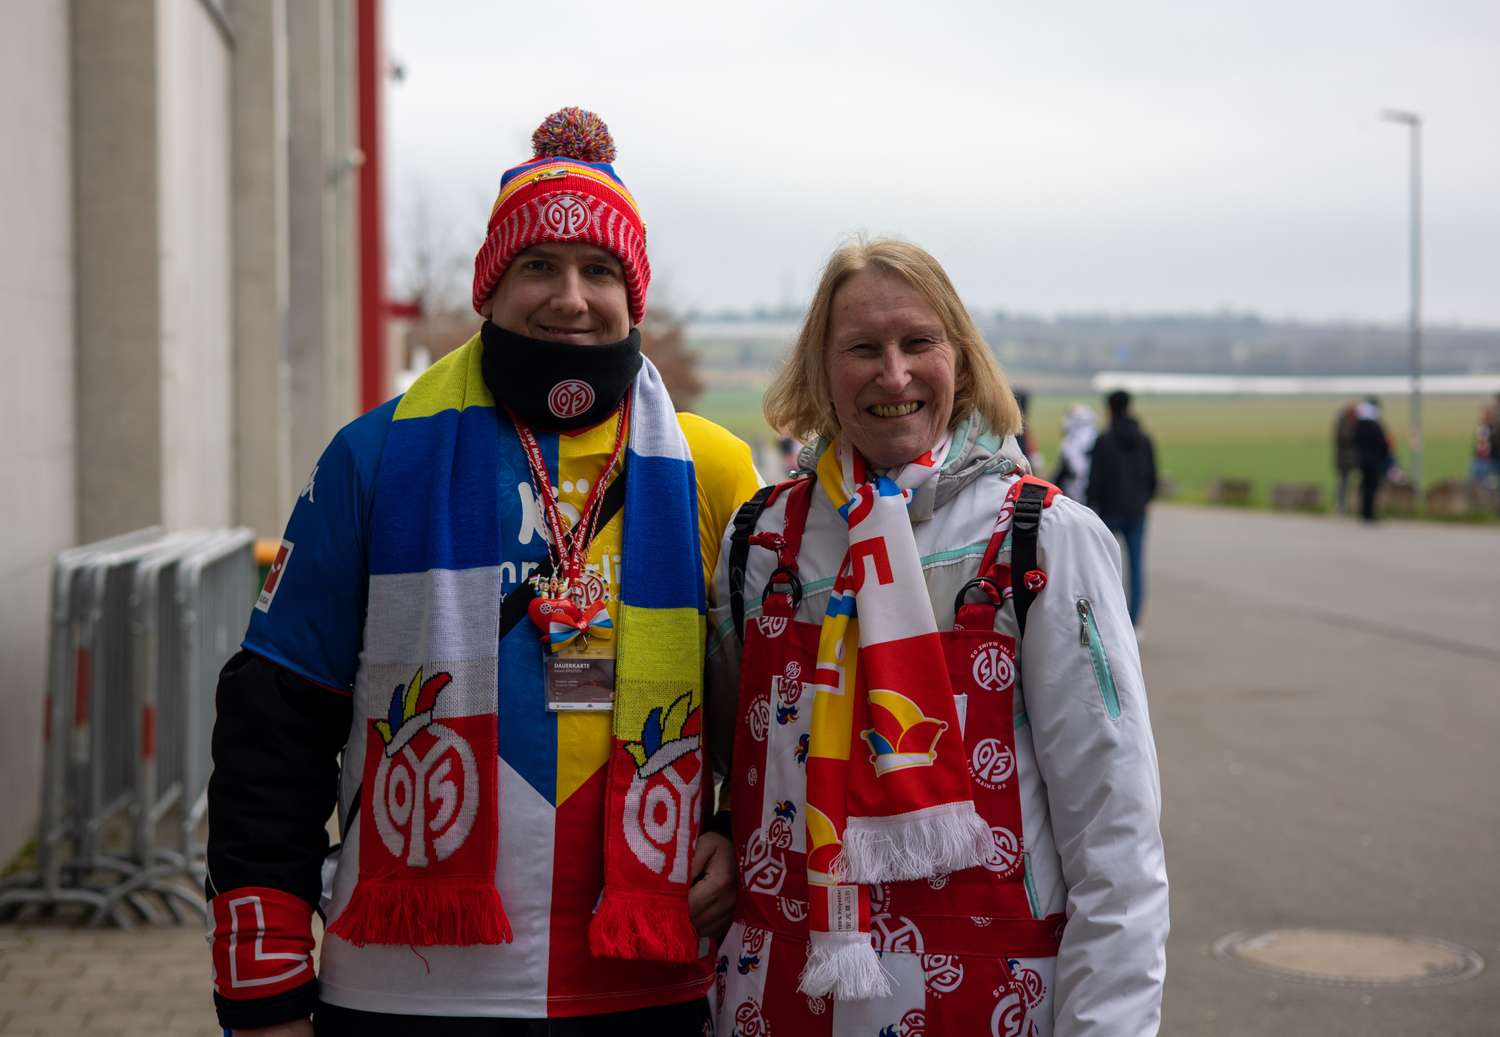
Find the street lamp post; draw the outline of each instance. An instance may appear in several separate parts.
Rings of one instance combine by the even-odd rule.
[[[1421,380],[1422,376],[1420,311],[1421,297],[1421,117],[1418,113],[1388,109],[1381,113],[1381,119],[1406,125],[1409,129],[1410,153],[1410,354],[1411,388],[1410,395],[1411,425],[1409,437],[1411,454],[1411,474],[1416,509],[1420,514],[1424,509],[1424,487],[1422,475],[1423,438],[1421,403]]]

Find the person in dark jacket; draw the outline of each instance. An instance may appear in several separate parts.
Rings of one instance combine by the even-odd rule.
[[[1354,430],[1357,423],[1357,405],[1351,402],[1341,408],[1336,417],[1334,429],[1334,457],[1337,476],[1335,502],[1338,514],[1347,514],[1349,490],[1353,475],[1358,469],[1358,455],[1355,445]]]
[[[1356,422],[1354,430],[1354,443],[1360,474],[1361,518],[1367,522],[1375,522],[1375,499],[1380,484],[1386,476],[1393,459],[1389,439],[1381,421],[1378,401],[1372,397],[1361,402],[1356,409]]]
[[[1143,554],[1147,505],[1157,492],[1157,475],[1153,443],[1129,411],[1131,400],[1129,393],[1118,389],[1106,398],[1111,420],[1108,430],[1099,436],[1092,453],[1086,502],[1124,543],[1128,562],[1128,609],[1133,623],[1138,622],[1144,599]]]

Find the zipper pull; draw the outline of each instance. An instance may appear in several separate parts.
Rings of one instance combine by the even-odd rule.
[[[1087,598],[1081,598],[1077,600],[1076,607],[1080,620],[1080,646],[1089,647],[1088,622],[1091,608],[1091,604]]]

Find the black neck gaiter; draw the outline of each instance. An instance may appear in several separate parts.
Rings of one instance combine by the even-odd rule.
[[[552,431],[571,431],[601,423],[614,411],[636,377],[642,362],[639,329],[632,329],[628,337],[620,342],[598,345],[580,345],[539,340],[506,330],[487,320],[481,330],[483,348],[481,361],[483,377],[497,402],[508,407],[531,427]]]

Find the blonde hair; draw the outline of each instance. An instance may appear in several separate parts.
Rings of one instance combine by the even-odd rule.
[[[975,412],[992,431],[1003,436],[1019,433],[1023,420],[1012,389],[940,263],[916,244],[893,239],[855,240],[838,248],[829,259],[792,350],[763,398],[763,415],[774,430],[804,439],[837,434],[839,429],[825,363],[825,353],[834,295],[852,275],[868,269],[896,275],[918,290],[938,314],[955,352],[955,389],[951,422],[953,427]]]

